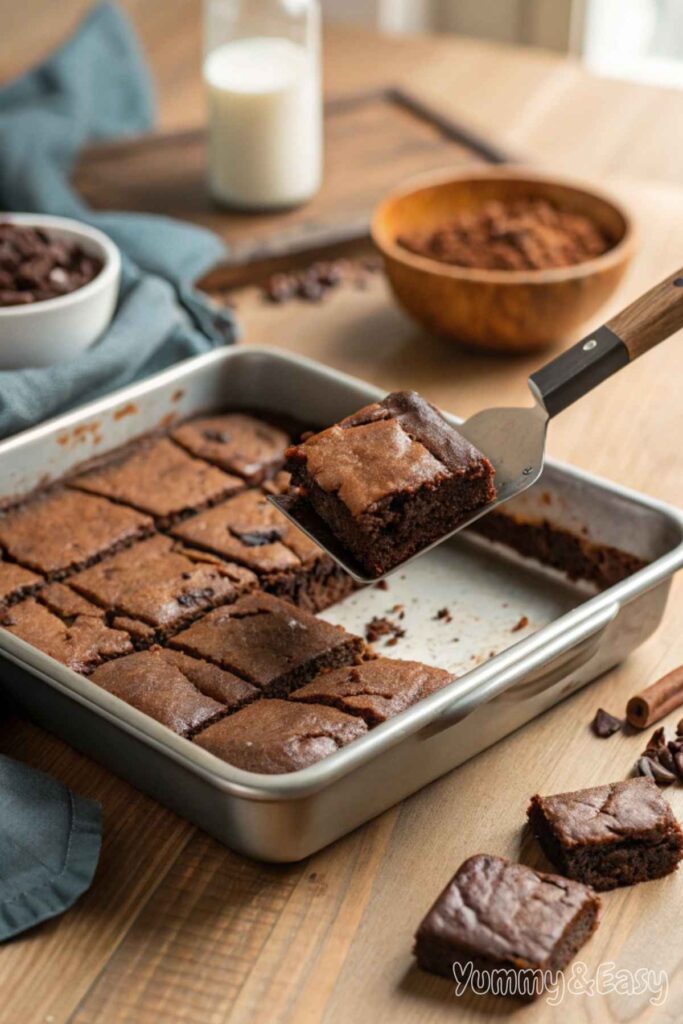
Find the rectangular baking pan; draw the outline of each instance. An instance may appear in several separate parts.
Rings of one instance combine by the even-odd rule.
[[[31,717],[237,851],[267,861],[294,861],[309,855],[478,753],[622,660],[656,629],[664,610],[673,573],[683,564],[683,517],[678,510],[572,468],[550,462],[540,482],[515,501],[514,515],[532,522],[546,520],[647,560],[647,566],[602,593],[474,535],[458,537],[424,556],[390,579],[388,592],[368,587],[323,615],[361,634],[368,619],[403,604],[406,637],[380,653],[443,665],[457,677],[448,686],[319,763],[290,775],[268,776],[245,772],[217,759],[4,630],[0,630],[3,681],[13,698]],[[210,409],[246,408],[279,411],[313,423],[332,422],[382,395],[376,388],[305,359],[265,349],[236,347],[189,360],[165,372],[0,443],[0,498],[8,501],[72,470],[76,465],[161,425]],[[435,617],[440,607],[450,608],[450,619]],[[512,630],[521,617],[529,618],[529,626]]]

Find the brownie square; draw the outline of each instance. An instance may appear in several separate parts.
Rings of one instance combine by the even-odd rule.
[[[85,567],[103,555],[122,547],[137,538],[144,537],[153,531],[153,522],[149,517],[101,498],[64,489],[46,492],[35,499],[0,516],[0,544],[12,558],[26,567],[51,579],[57,579],[74,569]]]
[[[180,735],[187,736],[227,713],[240,707],[257,696],[258,692],[253,686],[220,669],[177,652],[156,648],[109,662],[95,670],[91,677],[93,682],[165,725]]]
[[[36,595],[36,600],[45,606],[54,614],[65,620],[72,619],[79,615],[93,616],[103,619],[105,611],[71,589],[69,585],[59,582],[54,582],[42,588]]]
[[[239,599],[236,603],[216,609],[168,641],[172,647],[212,662],[259,687],[265,694],[277,696],[284,695],[307,682],[324,668],[354,663],[365,652],[365,644],[361,638],[348,633],[340,627],[331,625],[292,605],[268,594],[256,593]]]
[[[221,504],[177,525],[171,532],[179,539],[224,558],[246,566],[258,575],[261,586],[268,592],[284,598],[310,611],[319,611],[348,595],[354,588],[353,580],[327,555],[273,506],[261,490],[247,490]]]
[[[106,659],[129,653],[133,648],[130,638],[126,632],[109,628],[101,617],[90,615],[76,615],[73,619],[63,620],[33,598],[28,599],[5,610],[0,618],[0,626],[77,672],[86,673]]]
[[[173,439],[194,455],[202,458],[231,473],[236,473],[251,484],[258,484],[275,473],[283,463],[285,450],[290,441],[289,436],[277,427],[244,413],[230,413],[221,415],[197,418],[180,425],[171,432]]]
[[[385,658],[377,658],[352,667],[344,667],[325,671],[303,687],[292,692],[289,699],[311,703],[329,705],[347,713],[358,715],[370,726],[380,724],[452,681],[452,675],[446,671],[416,662]]]
[[[0,561],[0,607],[4,607],[17,601],[35,592],[43,585],[44,581],[42,577],[19,565],[4,561]]]
[[[184,548],[180,543],[167,536],[155,536],[104,560],[70,578],[70,585],[93,602],[120,615],[135,618],[155,628],[158,640],[196,618],[203,611],[233,600],[256,585],[256,577],[248,570]]]
[[[671,810],[654,781],[648,778],[633,778],[603,786],[546,797],[533,795],[527,812],[531,827],[548,858],[563,874],[591,885],[597,890],[606,890],[664,876],[675,870],[683,854],[683,833]]]
[[[68,482],[71,487],[110,498],[154,516],[160,526],[164,528],[191,512],[207,507],[239,490],[244,484],[240,478],[223,473],[220,469],[190,455],[167,438],[144,440],[117,452],[102,465],[76,477]]]
[[[600,899],[589,887],[556,875],[542,873],[500,857],[478,854],[466,860],[440,895],[420,925],[415,937],[414,953],[421,968],[452,980],[466,980],[468,965],[482,972],[505,971],[509,993],[528,1000],[537,996],[586,942],[597,926]]]
[[[381,575],[456,528],[471,513],[495,498],[494,470],[488,459],[453,429],[435,408],[414,392],[396,392],[287,450],[287,465],[295,486],[370,577]]]
[[[276,699],[269,699],[253,704],[198,733],[194,739],[195,743],[233,765],[248,771],[269,774],[293,772],[319,761],[367,732],[367,728],[362,720],[329,707],[296,704]]]

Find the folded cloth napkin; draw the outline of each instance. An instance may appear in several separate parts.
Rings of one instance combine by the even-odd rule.
[[[192,289],[192,282],[224,256],[224,245],[212,232],[155,215],[91,211],[70,188],[69,175],[79,151],[87,141],[149,131],[153,120],[152,87],[133,32],[120,11],[111,3],[96,5],[71,38],[41,65],[0,90],[0,210],[54,214],[82,219],[106,232],[119,246],[123,259],[122,286],[116,314],[108,332],[89,350],[75,359],[45,368],[0,372],[0,436],[5,436],[188,357],[236,340],[235,322],[229,312],[214,306]]]
[[[8,939],[36,924],[54,916],[71,906],[90,885],[98,861],[101,841],[101,812],[98,804],[75,795],[60,782],[21,763],[0,755],[0,941]]]

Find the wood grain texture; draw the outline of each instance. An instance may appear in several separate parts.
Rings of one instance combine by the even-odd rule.
[[[663,280],[610,319],[606,325],[620,337],[628,349],[631,361],[637,358],[671,336],[683,327],[683,268],[669,273]]]
[[[0,749],[48,770],[105,805],[105,851],[93,888],[71,912],[0,948],[1,1024],[65,1024],[74,1020],[134,1024],[240,1024],[253,1019],[274,1024],[444,1024],[512,1019],[528,1024],[627,1022],[673,1024],[683,1018],[683,953],[678,936],[683,876],[607,895],[604,922],[582,955],[590,972],[607,960],[625,968],[652,967],[668,971],[670,990],[664,1006],[651,1006],[647,995],[568,996],[559,1010],[540,1003],[521,1009],[493,999],[455,998],[449,982],[414,971],[410,955],[412,932],[438,891],[465,856],[480,849],[542,863],[534,845],[520,830],[528,797],[537,788],[546,793],[623,777],[642,747],[642,737],[618,735],[600,742],[587,729],[598,704],[620,713],[628,697],[683,661],[683,583],[678,579],[659,632],[620,668],[403,804],[301,865],[271,868],[242,861],[105,771],[32,725],[13,719],[0,722]],[[379,40],[368,34],[341,29],[329,35],[325,71],[332,91],[341,92],[408,78],[412,88],[549,166],[595,177],[621,194],[638,218],[643,246],[606,313],[614,312],[679,262],[683,198],[678,188],[616,185],[614,173],[677,183],[683,178],[683,149],[670,145],[681,121],[682,93],[590,78],[576,65],[545,55],[452,39]],[[529,356],[494,359],[445,345],[422,333],[389,300],[380,277],[365,290],[341,289],[320,305],[265,305],[253,288],[236,297],[246,342],[279,345],[364,377],[385,388],[412,386],[462,416],[498,401],[513,404],[526,399],[526,377],[538,362]],[[683,483],[675,441],[681,436],[680,335],[611,379],[552,423],[550,453],[676,504],[683,504]],[[140,31],[159,83],[162,124],[167,130],[195,126],[201,117],[198,0],[165,0],[163,18],[152,0],[123,0]],[[2,71],[14,74],[56,42],[88,0],[27,0],[4,11]],[[669,793],[676,813],[683,817],[683,789]]]

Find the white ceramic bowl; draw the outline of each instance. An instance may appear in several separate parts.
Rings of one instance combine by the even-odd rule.
[[[100,273],[89,283],[71,293],[28,305],[0,307],[0,370],[44,366],[73,358],[93,344],[105,331],[111,320],[117,300],[121,269],[121,260],[118,248],[103,232],[77,221],[54,216],[9,213],[0,215],[0,220],[43,228],[51,237],[77,242],[87,254],[95,256],[104,263]]]

